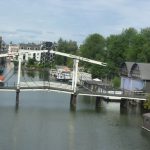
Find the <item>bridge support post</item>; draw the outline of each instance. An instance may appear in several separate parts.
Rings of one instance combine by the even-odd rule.
[[[19,58],[18,71],[18,79],[17,83],[16,96],[16,107],[18,110],[19,104],[19,99],[20,87],[20,83],[21,69],[21,58]]]
[[[128,100],[126,99],[121,99],[120,104],[120,108],[127,108],[128,106]]]
[[[20,89],[17,89],[16,92],[16,108],[20,107],[19,106],[19,97]]]
[[[96,108],[100,108],[101,104],[101,98],[100,97],[96,97],[95,109]]]
[[[72,77],[73,75],[72,80],[72,89],[75,94],[77,90],[77,88],[78,74],[78,66],[79,60],[75,59],[74,58],[73,70],[73,74]]]
[[[70,103],[70,109],[72,110],[76,110],[76,103],[77,95],[74,93],[75,94],[71,94]]]

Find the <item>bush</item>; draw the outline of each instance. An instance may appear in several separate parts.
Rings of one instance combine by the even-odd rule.
[[[120,78],[119,77],[115,77],[112,81],[114,89],[115,88],[119,88],[120,86]]]
[[[148,94],[145,102],[144,103],[144,109],[150,110],[150,94]]]
[[[36,61],[35,59],[30,58],[27,63],[27,66],[31,66],[35,65]]]

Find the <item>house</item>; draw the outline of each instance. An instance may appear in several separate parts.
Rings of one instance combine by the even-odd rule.
[[[20,58],[23,59],[21,60],[26,62],[30,59],[34,59],[39,62],[40,62],[43,56],[43,53],[47,53],[47,50],[41,50],[43,51],[39,50],[31,50],[33,49],[28,50],[24,49],[20,49],[19,51],[20,55]]]
[[[51,42],[43,42],[39,44],[31,43],[26,44],[22,43],[19,46],[19,53],[21,54],[21,58],[23,61],[27,61],[31,58],[32,59],[34,59],[39,62],[43,62],[48,61],[52,59],[53,59],[53,54],[48,53],[48,50],[51,50],[53,45],[53,43]]]
[[[41,48],[41,44],[29,43],[26,44],[22,43],[20,44],[19,45],[19,49],[30,50],[40,50]]]
[[[121,88],[122,90],[128,92],[126,91],[132,92],[130,91],[134,92],[138,91],[145,92],[150,92],[150,63],[140,63],[130,62],[126,62],[122,64],[120,69],[121,81]]]
[[[9,60],[10,59],[12,61],[18,56],[19,46],[20,45],[14,44],[9,44],[8,49]]]

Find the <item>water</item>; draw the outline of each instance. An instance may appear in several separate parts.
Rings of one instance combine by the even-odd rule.
[[[150,138],[149,133],[147,133],[141,129],[142,118],[140,114],[137,109],[131,110],[126,113],[120,113],[120,108],[119,103],[103,103],[99,111],[95,111],[94,99],[86,97],[78,97],[78,100],[76,112],[70,111],[69,106],[69,100],[70,96],[66,94],[60,94],[52,92],[21,92],[20,99],[20,106],[17,112],[15,108],[15,93],[11,92],[8,93],[0,92],[0,150],[42,150],[52,149],[63,150],[92,150],[90,149],[97,150],[148,150],[150,147]]]
[[[103,102],[99,110],[95,110],[95,99],[88,97],[78,97],[77,102],[77,107],[76,111],[70,111],[70,95],[61,93],[57,93],[48,91],[33,91],[29,92],[20,92],[20,105],[18,110],[15,109],[15,92],[0,92],[0,150],[46,150],[50,149],[63,150],[150,150],[150,134],[145,131],[141,129],[142,117],[138,108],[129,109],[127,112],[120,111],[120,103],[107,103]]]

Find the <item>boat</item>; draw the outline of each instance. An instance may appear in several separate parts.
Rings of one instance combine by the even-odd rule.
[[[67,72],[63,71],[63,72],[60,73],[60,72],[57,73],[56,78],[58,81],[67,81],[72,79],[71,76],[70,72]]]
[[[0,86],[3,86],[4,84],[4,76],[2,75],[0,75]]]
[[[4,70],[4,67],[2,66],[0,66],[0,74],[2,74]]]
[[[147,113],[143,114],[143,123],[142,128],[150,132],[150,113]]]

